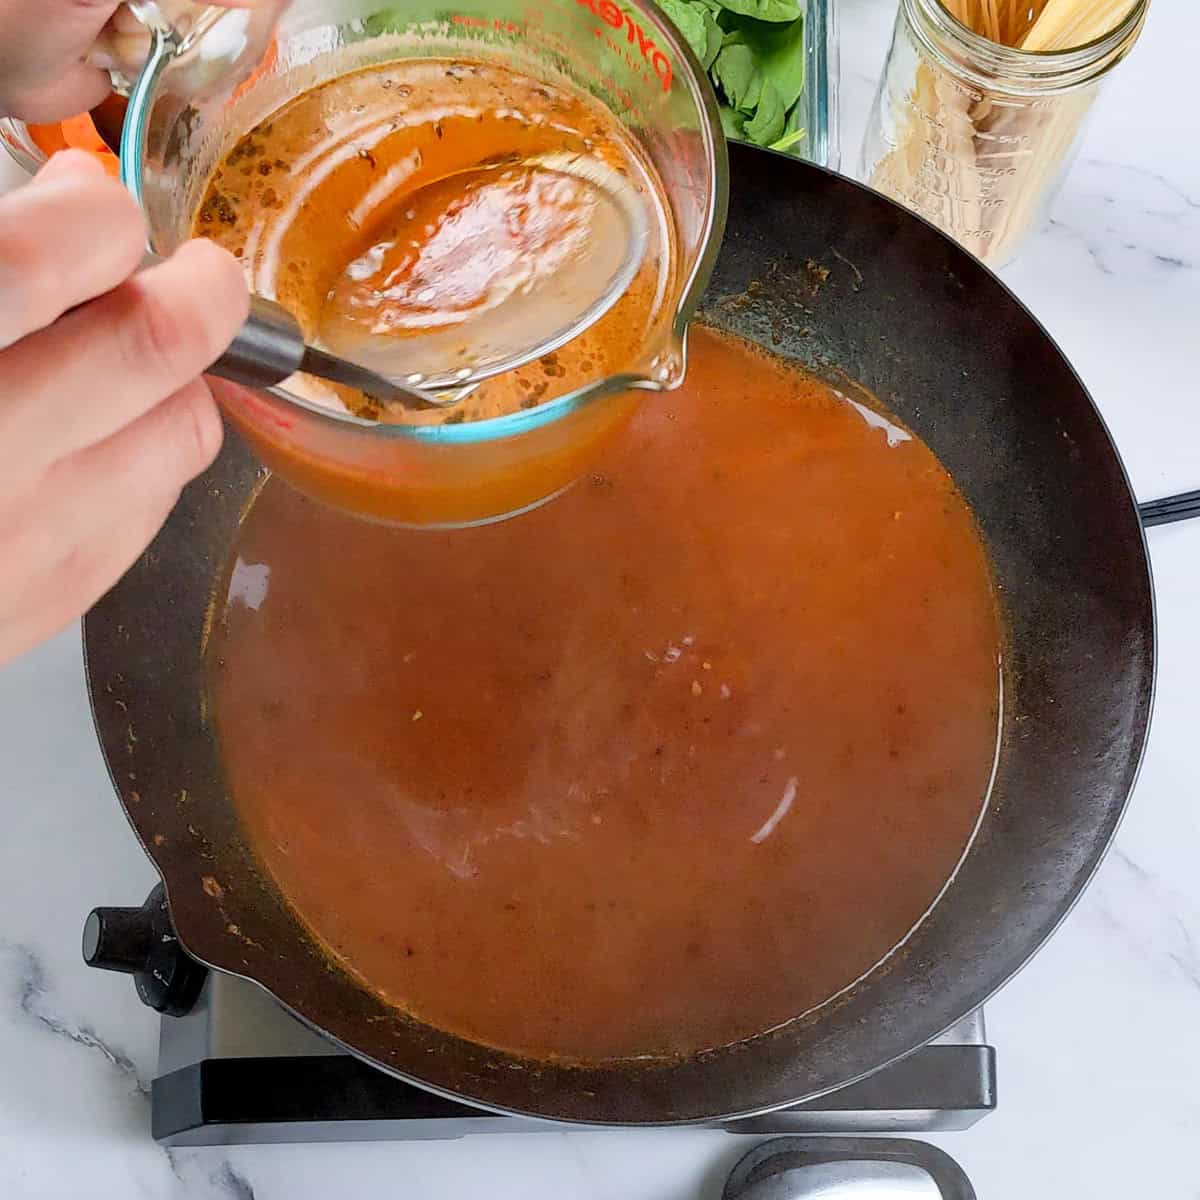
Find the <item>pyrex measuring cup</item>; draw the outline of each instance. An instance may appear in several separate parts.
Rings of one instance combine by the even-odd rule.
[[[670,390],[684,378],[686,326],[709,276],[725,223],[727,160],[715,101],[695,57],[650,0],[547,0],[539,6],[512,0],[465,0],[450,10],[424,0],[388,5],[371,0],[296,0],[283,16],[267,56],[251,78],[197,90],[186,64],[152,60],[133,87],[121,150],[122,177],[146,212],[154,251],[168,253],[185,238],[212,168],[239,137],[295,95],[357,68],[409,58],[485,59],[590,92],[621,120],[660,176],[674,226],[675,281],[629,369],[527,410],[486,420],[434,425],[379,424],[323,407],[284,387],[225,396],[226,414],[267,464],[304,492],[344,509],[391,523],[447,527],[485,522],[518,513],[557,494],[576,479],[632,416],[641,391]]]

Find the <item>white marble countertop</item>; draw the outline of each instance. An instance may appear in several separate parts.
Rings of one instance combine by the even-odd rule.
[[[725,1174],[750,1141],[704,1130],[491,1136],[456,1142],[165,1151],[149,1140],[147,1086],[155,1063],[157,1018],[137,1003],[128,980],[85,969],[78,950],[82,918],[95,903],[137,903],[154,881],[112,795],[90,725],[77,633],[71,631],[0,674],[0,1028],[0,1194],[10,1197],[122,1196],[286,1200],[321,1196],[591,1198],[595,1200],[716,1200]],[[988,1009],[990,1035],[999,1052],[1000,1110],[969,1131],[936,1139],[964,1165],[982,1197],[1195,1197],[1200,1097],[1200,769],[1194,684],[1200,675],[1200,523],[1151,531],[1161,637],[1158,702],[1148,759],[1116,849],[1062,931]],[[1141,499],[1200,486],[1200,165],[1195,108],[1184,101],[1200,44],[1200,9],[1186,0],[1155,0],[1142,41],[1102,95],[1081,154],[1046,228],[1005,276],[1071,356],[1109,422]],[[891,0],[841,0],[843,145],[850,166],[895,12]]]

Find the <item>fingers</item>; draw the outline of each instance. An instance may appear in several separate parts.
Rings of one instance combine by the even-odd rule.
[[[107,490],[110,495],[116,481],[140,502],[163,501],[169,506],[183,485],[209,467],[221,448],[223,429],[217,406],[206,382],[198,377],[135,421],[108,438],[54,465],[47,480],[53,493],[64,495],[70,504],[72,495],[103,499]]]
[[[88,62],[106,69],[135,70],[148,54],[152,39],[150,28],[140,20],[126,4],[122,4],[114,13],[88,54]],[[213,0],[213,7],[228,9],[261,10],[269,15],[276,14],[286,8],[288,0]],[[191,0],[180,3],[158,0],[158,8],[165,20],[179,27],[187,26],[197,14]]]
[[[17,585],[24,594],[0,596],[0,612],[19,613],[21,618],[0,626],[0,662],[59,630],[98,600],[136,560],[164,523],[183,485],[209,465],[221,446],[222,425],[213,400],[203,380],[196,380],[115,436],[57,464],[38,488],[37,521],[23,520],[18,527],[0,531],[0,559],[6,564],[0,587]]]
[[[40,185],[66,177],[81,181],[89,177],[96,178],[108,178],[94,156],[75,149],[65,149],[54,153],[40,168],[29,186]]]
[[[145,225],[135,200],[90,156],[76,150],[56,153],[32,183],[0,199],[0,350],[46,326],[68,310],[100,296],[124,282],[137,267],[145,251]]]
[[[82,64],[85,54],[117,6],[113,0],[0,0],[0,112],[31,122],[56,121],[82,112],[99,102],[110,91],[109,79],[100,71]]]
[[[0,396],[9,400],[0,406],[0,434],[14,460],[34,472],[105,439],[140,418],[162,400],[193,380],[224,352],[249,311],[247,287],[237,260],[208,241],[186,243],[169,261],[137,275],[104,296],[70,312],[51,326],[15,344],[0,357]]]
[[[109,94],[112,86],[104,68],[120,64],[124,70],[137,71],[145,57],[146,36],[115,0],[0,0],[0,114],[35,123],[58,121],[93,108]],[[286,7],[285,0],[217,0],[221,7],[263,10],[268,16]],[[180,7],[176,0],[159,0],[170,14]],[[123,45],[134,54],[128,59],[113,53]]]
[[[102,102],[112,91],[111,78],[101,65],[90,62],[77,61],[66,64],[52,76],[36,81],[27,88],[15,92],[0,108],[3,114],[31,124],[51,124],[90,110]]]

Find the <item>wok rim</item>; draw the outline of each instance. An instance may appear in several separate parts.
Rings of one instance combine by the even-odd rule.
[[[330,1032],[281,997],[274,987],[259,975],[236,968],[226,955],[197,951],[188,923],[187,907],[174,904],[171,874],[142,832],[127,801],[104,736],[96,694],[97,681],[89,635],[102,621],[94,608],[81,623],[85,677],[92,718],[109,778],[130,827],[164,884],[173,921],[182,945],[192,957],[212,970],[237,977],[261,989],[304,1026],[362,1062],[406,1084],[489,1113],[537,1120],[551,1126],[590,1128],[664,1128],[687,1127],[752,1118],[824,1097],[905,1059],[987,1003],[1031,962],[1067,919],[1092,881],[1113,845],[1137,785],[1146,756],[1158,683],[1158,616],[1149,546],[1128,471],[1107,422],[1082,378],[1043,323],[998,275],[927,221],[872,188],[815,164],[803,164],[806,169],[864,191],[899,212],[905,220],[917,221],[983,271],[1066,368],[1081,397],[1086,400],[1118,472],[1124,490],[1123,502],[1138,531],[1141,570],[1136,585],[1146,601],[1149,617],[1144,655],[1148,669],[1144,713],[1140,711],[1127,759],[1131,775],[1123,797],[1114,796],[1104,822],[1107,829],[1096,837],[1074,887],[1063,897],[1046,929],[1022,951],[1014,967],[990,973],[976,1000],[947,1023],[939,1020],[920,1041],[834,1084],[790,1098],[753,1106],[660,1120],[617,1120],[572,1116],[554,1116],[538,1110],[497,1103],[440,1085],[388,1064]],[[734,147],[736,154],[768,154],[798,165],[786,156],[748,147]],[[908,936],[929,918],[944,899],[943,894]],[[878,964],[864,978],[871,978],[879,968]]]

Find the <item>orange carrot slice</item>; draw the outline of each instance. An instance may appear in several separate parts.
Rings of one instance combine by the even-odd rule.
[[[97,159],[111,177],[119,178],[119,160],[101,137],[90,114],[84,113],[57,124],[29,125],[27,129],[31,140],[48,158],[60,151],[70,148],[80,149]]]
[[[60,124],[31,124],[26,127],[31,141],[48,158],[56,152],[67,148],[67,144]]]
[[[95,155],[112,153],[101,138],[89,112],[64,120],[61,124],[62,133],[68,147],[80,149]]]

